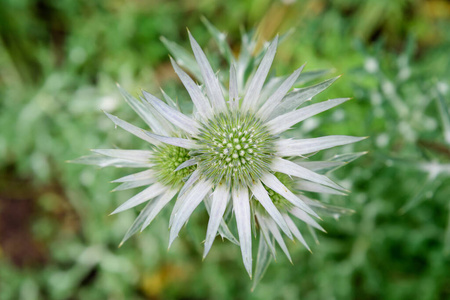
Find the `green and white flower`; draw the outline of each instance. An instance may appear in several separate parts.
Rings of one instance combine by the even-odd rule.
[[[152,150],[94,150],[97,154],[105,156],[85,157],[82,162],[94,164],[148,168],[144,171],[115,180],[122,183],[116,190],[148,185],[145,190],[128,200],[112,213],[116,213],[149,201],[126,235],[124,240],[140,229],[144,229],[167,203],[177,195],[170,221],[170,246],[199,204],[204,202],[210,214],[204,249],[204,258],[209,252],[217,233],[237,243],[224,221],[227,210],[234,213],[243,260],[247,272],[252,276],[252,232],[261,231],[264,237],[260,242],[260,252],[268,249],[275,256],[274,238],[289,258],[280,230],[290,239],[296,238],[308,247],[291,216],[317,228],[322,229],[315,220],[318,216],[314,209],[319,205],[302,194],[298,190],[317,192],[342,193],[344,189],[324,175],[314,171],[315,168],[329,166],[331,162],[303,163],[294,160],[324,149],[356,142],[364,138],[345,136],[329,136],[307,139],[284,138],[282,134],[300,122],[345,102],[350,98],[340,98],[303,106],[309,100],[334,82],[335,78],[308,88],[292,89],[298,81],[304,65],[287,77],[276,77],[267,79],[276,51],[278,38],[274,39],[263,52],[259,66],[247,77],[243,75],[245,65],[235,65],[242,60],[231,57],[228,89],[219,79],[199,45],[189,33],[189,37],[196,63],[197,77],[201,77],[202,86],[198,85],[175,61],[171,59],[174,69],[190,96],[194,105],[194,113],[190,116],[183,114],[168,96],[164,94],[165,102],[144,91],[140,102],[120,89],[126,100],[148,125],[151,130],[140,129],[112,115],[106,114],[115,124],[151,144]]]

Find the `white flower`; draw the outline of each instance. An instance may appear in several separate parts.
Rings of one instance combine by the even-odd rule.
[[[121,90],[127,101],[149,126],[151,131],[142,130],[114,116],[106,114],[115,124],[153,145],[152,150],[93,150],[97,153],[109,157],[103,164],[118,166],[144,167],[148,170],[116,180],[123,183],[118,189],[149,185],[146,189],[121,205],[114,213],[128,209],[147,201],[149,202],[130,229],[124,240],[137,231],[146,227],[166,204],[178,193],[170,220],[170,246],[197,206],[204,201],[210,214],[204,249],[204,257],[208,253],[218,231],[223,236],[237,243],[223,220],[228,206],[234,213],[242,256],[246,270],[252,277],[252,230],[260,229],[264,237],[260,243],[260,252],[268,248],[274,256],[273,236],[289,258],[288,253],[279,229],[290,239],[298,238],[307,248],[306,244],[290,215],[314,227],[322,229],[313,218],[319,218],[314,209],[319,205],[296,191],[300,190],[339,193],[344,189],[325,176],[314,171],[315,167],[331,163],[327,162],[314,166],[290,160],[331,147],[357,142],[364,138],[345,136],[329,136],[307,139],[287,139],[279,136],[297,123],[350,100],[346,98],[334,99],[298,108],[303,104],[330,85],[335,78],[311,87],[291,90],[298,80],[303,65],[286,78],[277,77],[265,82],[276,52],[278,38],[274,39],[267,48],[259,66],[248,80],[244,80],[242,65],[231,63],[228,89],[224,88],[210,65],[206,56],[189,32],[190,41],[204,86],[199,86],[171,59],[173,66],[194,104],[194,112],[191,117],[182,113],[165,93],[165,102],[144,91],[140,102]],[[96,157],[94,163],[101,164],[103,158]],[[94,158],[88,156],[83,162],[88,163]]]

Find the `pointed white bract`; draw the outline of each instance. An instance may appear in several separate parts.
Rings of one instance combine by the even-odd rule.
[[[272,165],[272,169],[277,172],[283,173],[291,176],[295,176],[307,180],[323,185],[331,187],[340,190],[344,190],[344,189],[332,181],[327,177],[314,172],[308,169],[298,165],[295,163],[285,159],[279,158],[275,158]]]
[[[282,216],[272,201],[267,191],[259,181],[249,187],[255,197],[264,208],[267,212],[290,239],[293,239],[289,229]]]
[[[166,104],[162,101],[149,93],[143,91],[146,100],[162,115],[175,126],[191,134],[197,133],[199,125],[195,121],[183,114],[179,111],[173,108]]]
[[[239,94],[238,90],[239,90],[236,72],[236,69],[233,63],[230,66],[230,72],[229,93],[229,105],[231,110],[235,110],[238,108],[239,104]]]
[[[210,104],[208,100],[203,93],[197,84],[177,65],[175,61],[171,57],[171,62],[174,69],[180,79],[188,92],[194,105],[203,118],[208,119],[212,114],[212,109]]]
[[[342,136],[336,135],[334,136],[328,136],[316,138],[295,140],[280,140],[276,142],[276,147],[277,153],[281,156],[300,156],[311,153],[330,148],[343,145],[354,143],[365,139],[365,137]]]
[[[178,235],[181,228],[188,219],[197,206],[198,206],[206,195],[206,194],[210,192],[212,185],[210,181],[202,179],[186,194],[184,202],[176,213],[174,214],[173,223],[171,227],[169,240],[169,247]]]
[[[304,65],[298,69],[282,83],[280,87],[269,97],[259,110],[258,113],[261,119],[265,120],[274,110],[279,104],[289,90],[290,90],[300,74],[304,67]]]
[[[213,194],[212,204],[205,242],[205,247],[203,257],[206,257],[212,245],[217,232],[224,213],[227,206],[229,195],[229,187],[227,187],[225,183],[220,183],[216,188]]]
[[[243,113],[251,109],[256,110],[256,105],[264,83],[268,74],[273,61],[275,55],[278,42],[278,36],[272,42],[268,48],[266,53],[262,61],[253,77],[247,90],[245,96],[243,100],[242,107]]]
[[[145,131],[145,134],[163,143],[175,146],[188,149],[193,149],[197,147],[196,142],[192,140],[174,137],[169,137],[157,135],[152,133],[148,131]]]
[[[315,96],[330,86],[334,82],[339,78],[339,76],[334,78],[330,79],[316,85],[311,86],[305,88],[295,89],[284,97],[282,101],[270,115],[270,120],[278,116],[286,113],[296,109],[306,101],[311,100]]]
[[[319,216],[307,205],[297,196],[292,193],[275,175],[268,173],[266,174],[265,174],[261,180],[267,186],[283,197],[294,205],[311,214],[317,217]]]
[[[152,152],[151,151],[141,150],[132,150],[110,149],[92,149],[93,152],[103,155],[122,159],[127,160],[145,163],[150,161],[150,160],[152,156]]]
[[[111,213],[111,214],[115,214],[136,206],[153,198],[159,195],[168,189],[167,188],[167,187],[159,183],[155,183],[133,197],[128,200]]]
[[[222,111],[226,109],[225,104],[225,100],[222,94],[221,88],[219,82],[210,65],[203,51],[195,40],[189,32],[189,37],[194,55],[200,68],[201,73],[204,81],[208,97],[209,98],[214,109],[218,111]]]
[[[327,110],[332,108],[349,100],[351,98],[342,98],[338,99],[334,99],[311,105],[282,115],[268,122],[267,125],[268,129],[274,134],[278,134],[287,130],[292,126],[308,118]]]
[[[139,128],[113,115],[106,113],[113,123],[149,144],[145,150],[96,149],[94,155],[82,157],[74,162],[102,166],[145,168],[145,170],[113,180],[119,184],[115,191],[146,187],[116,209],[113,214],[147,203],[123,238],[122,243],[135,233],[144,230],[170,202],[174,202],[169,221],[169,248],[197,207],[203,202],[209,214],[203,257],[209,253],[217,234],[240,246],[245,270],[252,277],[252,235],[260,237],[255,277],[255,282],[260,280],[279,246],[292,263],[283,235],[292,240],[297,239],[310,251],[297,223],[306,224],[315,238],[314,229],[324,231],[316,219],[319,213],[337,218],[352,211],[319,202],[308,198],[304,192],[344,195],[347,191],[327,177],[328,173],[359,157],[362,153],[335,156],[327,161],[313,161],[310,154],[306,162],[304,155],[334,147],[358,142],[365,138],[338,135],[304,139],[285,139],[279,136],[298,123],[345,102],[348,98],[335,99],[308,105],[306,102],[331,85],[337,78],[330,79],[309,87],[297,88],[298,84],[318,77],[316,73],[303,72],[304,65],[288,76],[268,76],[276,53],[278,36],[260,53],[255,52],[256,44],[252,38],[244,36],[240,55],[236,58],[218,31],[207,21],[207,25],[230,65],[229,82],[220,82],[203,51],[189,32],[193,55],[172,42],[162,39],[174,56],[171,62],[175,72],[186,89],[193,104],[193,115],[183,114],[171,96],[162,91],[162,97],[158,98],[144,91],[139,101],[119,87],[126,101],[147,124],[147,128]],[[256,66],[256,70],[249,70],[249,65]],[[239,241],[233,236],[236,231]],[[188,74],[195,76],[195,82]]]
[[[118,126],[147,142],[154,145],[160,145],[160,141],[157,140],[147,135],[146,135],[142,129],[122,120],[119,118],[106,112],[104,113]]]
[[[239,236],[239,240],[244,264],[246,270],[250,277],[252,277],[252,240],[251,227],[250,204],[247,187],[233,187],[233,191],[232,195],[233,199],[233,204]]]

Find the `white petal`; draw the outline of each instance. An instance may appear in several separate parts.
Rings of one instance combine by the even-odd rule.
[[[168,137],[155,134],[152,133],[148,131],[144,131],[147,135],[164,143],[188,149],[193,149],[197,147],[196,143],[195,141],[181,138],[173,137]]]
[[[179,110],[179,107],[175,101],[161,88],[160,89],[160,90],[164,98],[164,99],[168,105],[175,109]]]
[[[310,86],[305,88],[295,89],[290,93],[285,96],[279,106],[274,110],[269,119],[272,119],[280,115],[284,114],[293,110],[297,108],[307,100],[311,100],[314,96],[318,94],[330,86],[333,82],[337,80],[340,76],[327,80],[316,85]]]
[[[285,243],[276,225],[272,220],[268,219],[267,220],[267,225],[270,231],[281,248],[291,263],[292,263],[292,260],[290,256],[289,252]]]
[[[141,150],[132,150],[112,149],[92,149],[93,152],[103,155],[122,159],[138,162],[145,163],[149,163],[151,158],[153,155],[151,151]]]
[[[257,258],[255,270],[255,274],[251,290],[253,292],[255,288],[266,271],[271,262],[272,258],[269,251],[267,243],[266,243],[264,238],[261,233],[259,242]]]
[[[188,188],[189,188],[199,179],[201,174],[199,170],[200,169],[196,169],[191,175],[187,181],[186,182],[181,189],[179,193],[179,196],[182,196]]]
[[[139,162],[122,159],[114,157],[107,157],[97,154],[89,155],[78,158],[68,162],[73,163],[92,165],[96,165],[101,167],[105,167],[112,166],[120,168],[124,167],[131,168],[148,168],[154,165],[150,163]]]
[[[293,162],[280,158],[274,158],[271,166],[272,170],[276,172],[280,172],[291,176],[295,176],[300,178],[314,182],[327,186],[340,190],[345,190],[340,186],[335,183],[327,177],[323,175],[316,173]]]
[[[111,214],[115,214],[136,206],[155,197],[159,195],[167,190],[167,187],[159,183],[155,183],[141,192],[137,194],[133,197],[128,200],[111,213]]]
[[[218,230],[218,232],[222,238],[222,239],[226,238],[227,239],[238,246],[239,246],[239,242],[234,236],[227,225],[224,220],[226,218],[226,214],[225,213],[220,223]],[[206,196],[204,199],[205,206],[207,210],[209,215],[211,214],[212,201],[211,197]]]
[[[105,113],[109,119],[110,119],[118,126],[138,137],[154,145],[160,145],[159,141],[148,136],[144,133],[142,129],[127,122],[117,117],[106,112]]]
[[[194,159],[190,159],[184,162],[177,167],[174,171],[174,172],[178,171],[187,167],[189,167],[196,164],[197,162],[197,160],[193,158]]]
[[[177,216],[180,209],[184,204],[187,198],[187,195],[189,195],[189,193],[183,195],[179,194],[176,200],[174,207],[173,207],[169,221],[169,228],[172,227],[173,224],[175,220],[176,215]]]
[[[168,189],[166,192],[152,202],[152,205],[151,209],[144,222],[141,229],[141,232],[150,224],[157,215],[173,198],[177,192],[177,189]]]
[[[267,100],[258,112],[258,114],[262,120],[265,120],[273,111],[280,103],[283,98],[286,94],[292,87],[303,69],[305,64],[298,69],[283,82],[280,86]]]
[[[267,212],[290,239],[293,239],[292,235],[290,232],[288,227],[283,218],[281,214],[273,203],[267,191],[263,186],[259,180],[249,187],[256,199],[260,202]]]
[[[160,113],[143,97],[145,96],[139,96],[140,99],[142,103],[148,107],[148,110],[152,113],[154,117],[153,118],[155,123],[154,127],[151,127],[153,132],[160,135],[171,135],[176,132],[178,132],[178,129],[170,122]]]
[[[320,202],[321,201],[311,199],[307,197],[304,198],[305,203],[306,203],[318,211],[322,214],[333,217],[334,218],[338,220],[340,216],[345,215],[350,215],[355,213],[355,211],[351,209],[331,205]]]
[[[173,67],[189,94],[195,106],[201,115],[205,118],[207,118],[212,115],[212,109],[210,104],[208,100],[203,93],[199,87],[176,63],[171,57],[170,59]]]
[[[308,106],[282,115],[277,117],[270,121],[266,124],[268,128],[272,134],[277,134],[287,130],[292,126],[310,117],[327,110],[349,100],[351,98],[340,98],[321,102],[316,104],[313,104]]]
[[[189,32],[189,37],[192,49],[195,57],[200,68],[206,89],[207,94],[210,101],[214,109],[218,109],[218,111],[223,111],[226,107],[225,102],[219,82],[211,67],[206,56],[201,48]]]
[[[171,131],[166,128],[160,124],[158,120],[152,111],[152,107],[148,103],[139,101],[124,90],[121,86],[117,84],[119,90],[126,101],[135,111],[147,124],[155,133],[166,135],[170,134]]]
[[[266,223],[266,219],[264,217],[263,218],[259,212],[255,212],[258,222],[260,228],[266,243],[274,259],[276,260],[276,250],[273,242],[272,241],[273,239],[269,231],[268,226]]]
[[[296,161],[297,164],[310,170],[320,174],[324,174],[330,171],[330,170],[334,170],[346,164],[346,162],[340,161],[306,161],[302,160],[300,161]]]
[[[111,182],[127,182],[132,181],[143,180],[153,178],[155,174],[153,170],[147,170],[140,172],[122,177]]]
[[[346,195],[346,193],[341,192],[326,186],[324,186],[320,184],[308,181],[301,181],[297,182],[295,187],[299,190],[317,193],[322,193],[340,195]]]
[[[216,188],[213,194],[213,200],[208,224],[204,250],[203,258],[205,258],[209,251],[212,245],[216,235],[218,229],[223,217],[223,215],[227,206],[229,195],[229,188],[223,183],[219,183]]]
[[[301,208],[303,210],[314,216],[318,217],[318,215],[307,205],[298,197],[291,192],[284,184],[280,182],[278,178],[274,175],[270,173],[265,173],[261,179],[262,182],[271,189],[273,190],[282,196],[290,202],[296,206]]]
[[[327,136],[315,138],[295,140],[280,140],[275,143],[276,147],[277,154],[281,156],[299,156],[338,146],[354,143],[362,140],[367,137],[358,137],[338,135],[334,135],[332,136]]]
[[[179,111],[171,107],[159,99],[149,93],[143,91],[143,94],[146,100],[162,115],[169,121],[177,127],[191,134],[197,134],[199,126],[197,122],[188,117]]]
[[[311,226],[324,232],[326,232],[316,221],[303,211],[300,209],[296,207],[292,207],[294,208],[291,208],[290,213],[299,219]]]
[[[239,96],[238,91],[238,84],[236,74],[236,70],[233,62],[230,66],[230,70],[229,89],[229,97],[230,107],[233,109],[237,109],[239,104],[238,99]]]
[[[265,81],[273,61],[276,51],[278,40],[278,35],[268,47],[267,51],[258,68],[252,79],[248,88],[242,104],[242,108],[244,112],[257,105],[261,90]]]
[[[131,226],[126,233],[124,237],[120,243],[119,246],[120,247],[122,246],[124,242],[137,232],[138,232],[142,225],[145,220],[146,217],[152,208],[152,201],[150,201],[140,213]]]
[[[111,191],[113,192],[130,189],[143,186],[145,185],[149,185],[155,182],[156,180],[155,178],[151,178],[149,179],[134,181],[125,182],[121,184]]]
[[[200,180],[186,195],[185,200],[180,208],[173,218],[173,223],[170,232],[169,243],[169,247],[177,236],[182,227],[188,219],[195,209],[201,202],[208,192],[210,192],[212,186],[211,182],[204,180]]]
[[[293,221],[287,214],[283,214],[284,217],[286,222],[294,236],[311,252],[311,250],[303,237],[301,233]]]
[[[233,201],[233,207],[235,215],[239,237],[239,238],[244,265],[251,279],[252,276],[252,244],[250,212],[250,205],[248,191],[248,187],[239,187],[233,189],[232,193]]]

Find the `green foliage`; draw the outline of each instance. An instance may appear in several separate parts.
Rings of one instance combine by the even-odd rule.
[[[86,1],[4,0],[0,13],[0,299],[275,299],[446,299],[450,297],[450,235],[449,208],[450,182],[449,57],[448,4],[444,1],[406,0],[402,1],[310,0],[287,5],[268,1],[148,1]],[[341,95],[355,98],[339,108],[298,126],[293,133],[301,137],[341,134],[371,137],[364,142],[323,153],[326,159],[346,162],[354,158],[332,156],[338,153],[370,150],[368,154],[334,172],[335,179],[353,192],[348,196],[332,195],[320,197],[323,202],[352,209],[356,213],[339,219],[325,218],[321,224],[329,233],[318,235],[319,245],[313,245],[314,237],[306,237],[313,254],[299,245],[288,244],[294,267],[280,253],[276,263],[256,272],[266,274],[254,291],[240,260],[239,248],[228,241],[217,242],[205,262],[201,261],[203,246],[199,243],[206,234],[207,213],[199,209],[179,240],[167,251],[169,210],[165,210],[142,234],[117,247],[138,211],[108,216],[115,206],[133,195],[134,191],[108,192],[115,187],[107,182],[126,174],[121,170],[70,164],[65,162],[86,154],[90,148],[143,148],[146,144],[114,126],[101,110],[117,114],[137,125],[144,125],[122,99],[115,82],[136,93],[141,88],[155,92],[159,84],[185,110],[190,110],[189,99],[170,66],[167,53],[179,51],[166,41],[174,41],[188,49],[187,26],[197,38],[215,65],[222,64],[218,51],[237,53],[241,43],[240,26],[250,29],[262,21],[255,33],[262,40],[293,26],[295,30],[280,46],[276,58],[277,74],[287,74],[308,60],[305,71],[335,68],[343,77],[314,101]],[[214,29],[200,20],[203,14],[219,30],[227,31],[231,50],[211,39]],[[317,80],[328,73],[311,73],[298,80]]]

